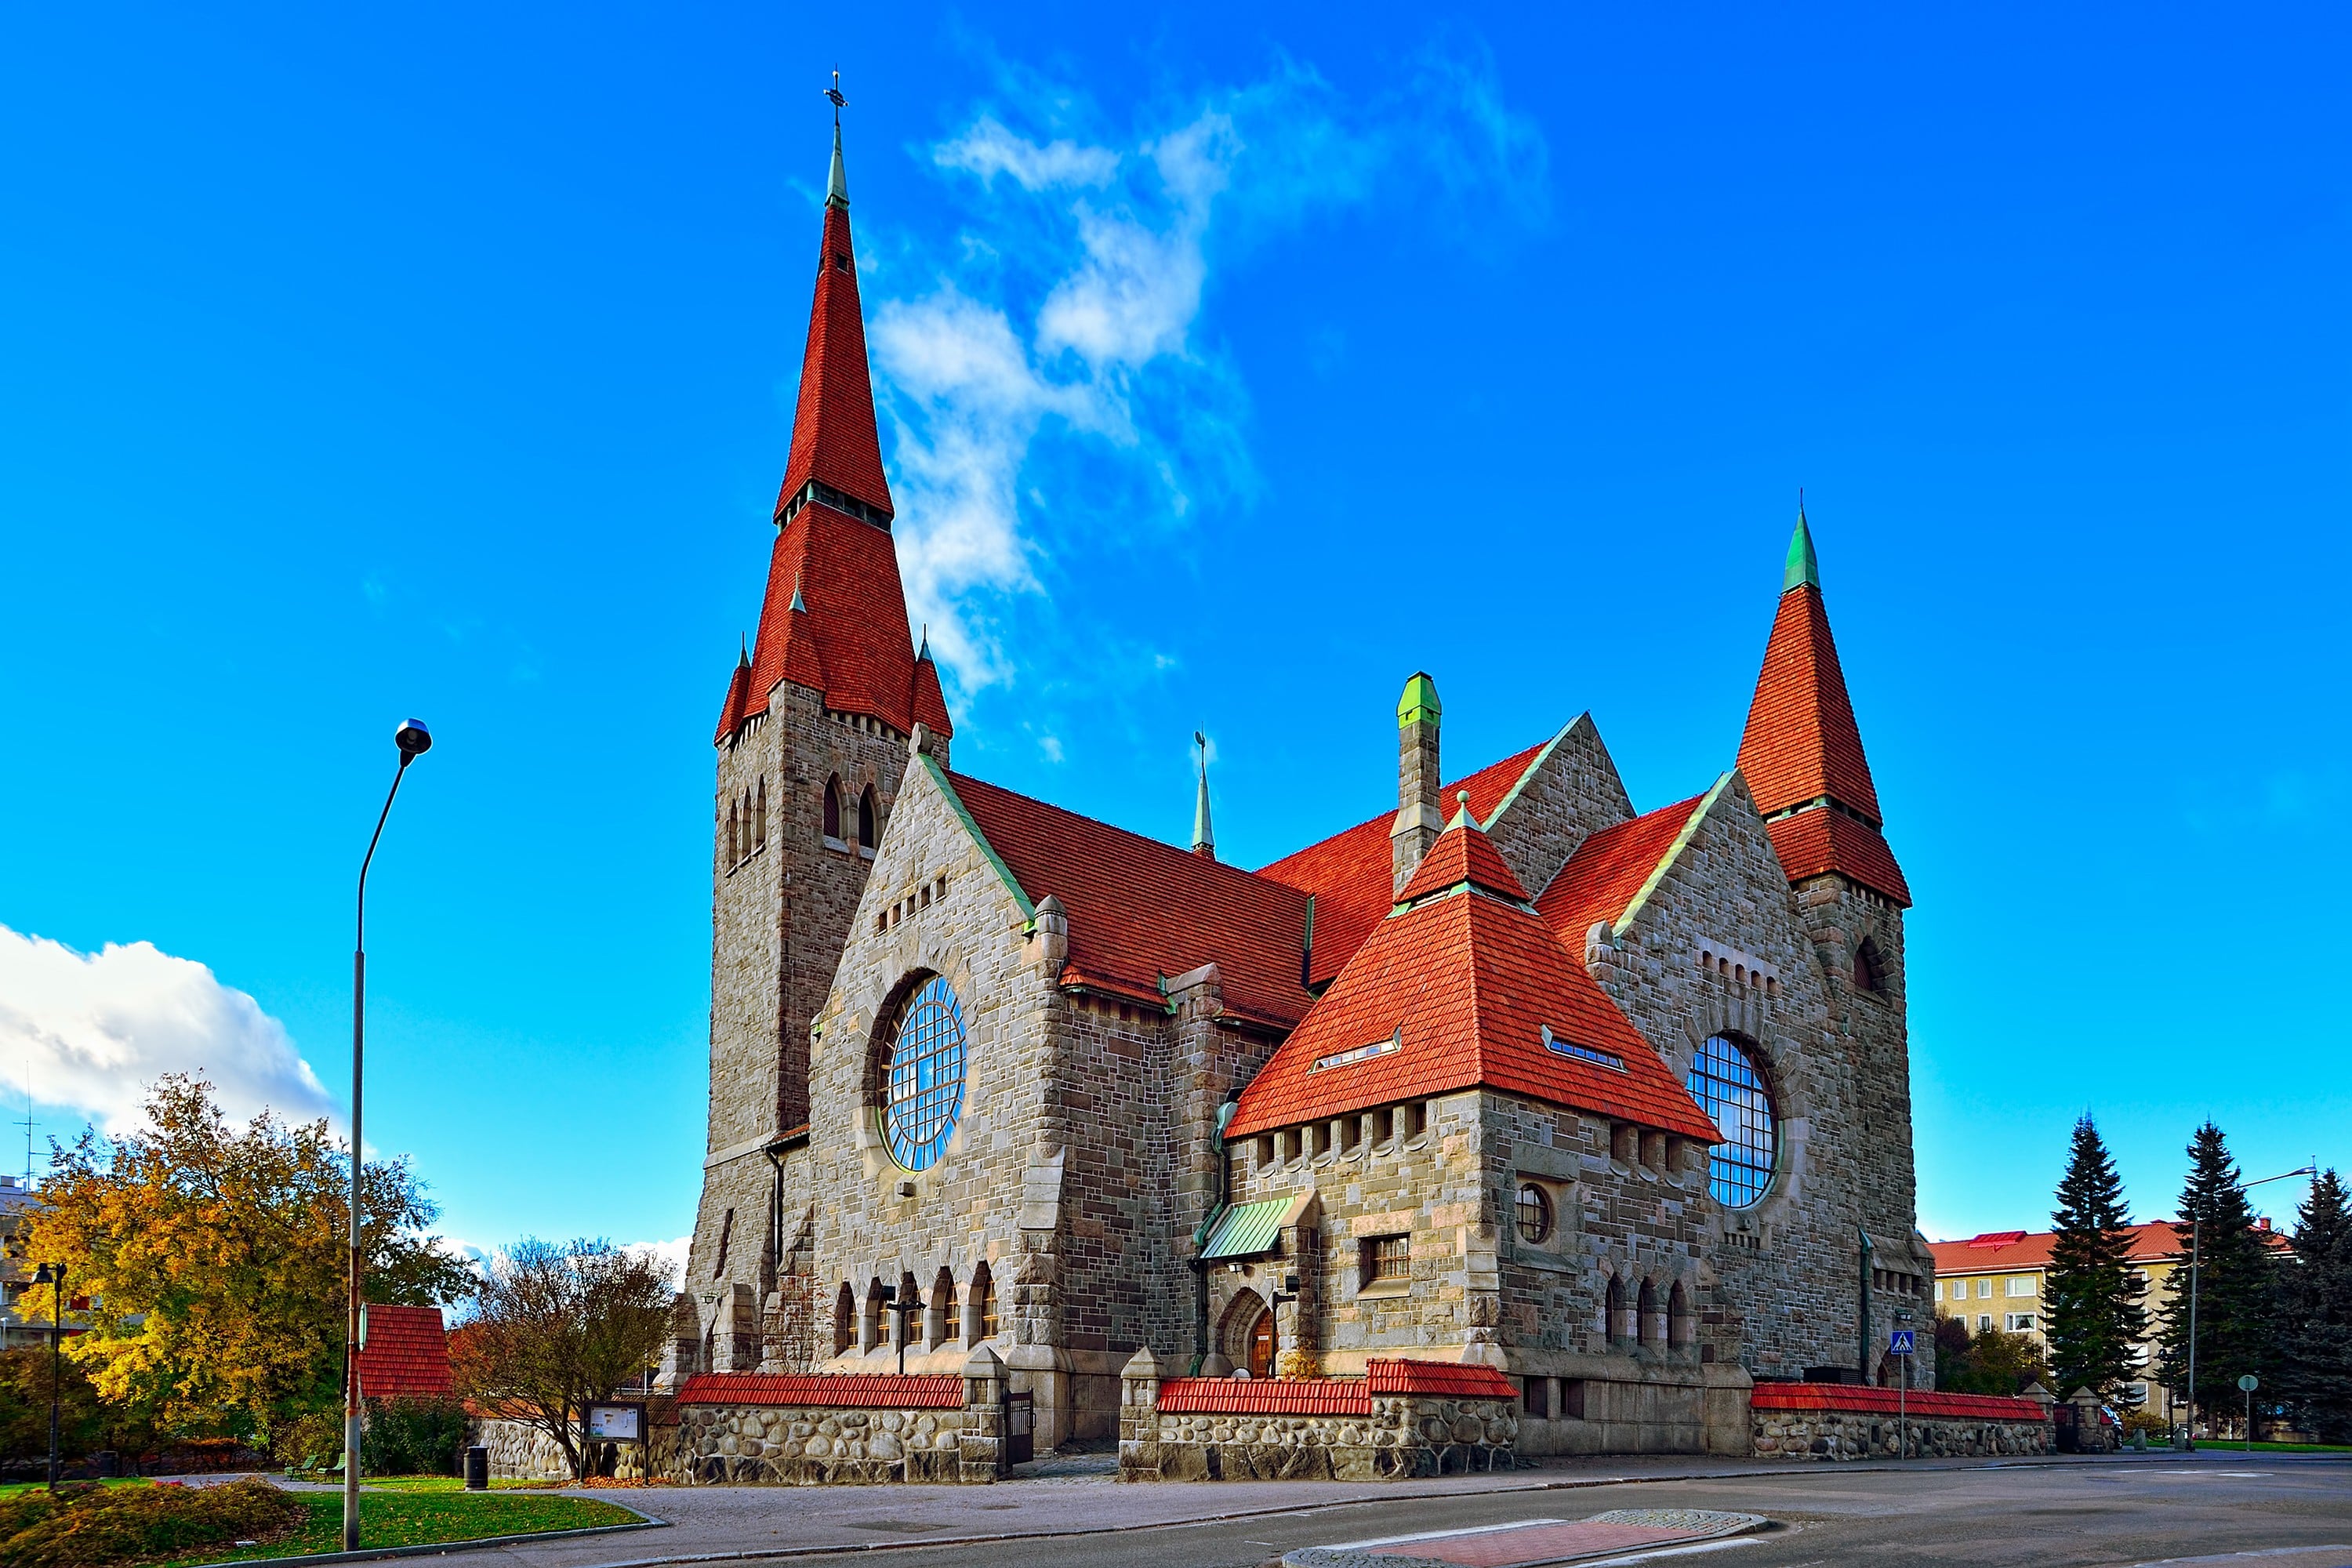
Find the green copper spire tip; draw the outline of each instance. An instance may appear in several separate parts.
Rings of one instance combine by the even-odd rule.
[[[1799,520],[1789,548],[1784,573],[1784,593],[1801,586],[1821,587],[1817,555],[1801,500]]]
[[[1204,732],[1196,731],[1194,739],[1199,763],[1195,820],[1191,847],[1194,853],[1213,857],[1214,844],[1211,817],[1211,805],[1206,775],[1206,744]]]
[[[1401,730],[1418,722],[1438,724],[1442,717],[1442,708],[1433,681],[1425,672],[1416,672],[1406,683],[1397,709],[1397,715]]]
[[[827,204],[847,207],[848,202],[840,127],[836,121],[829,175]]]

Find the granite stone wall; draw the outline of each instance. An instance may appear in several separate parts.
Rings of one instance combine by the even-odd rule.
[[[2031,1456],[2054,1451],[2049,1422],[2033,1419],[2002,1420],[1912,1415],[1907,1421],[1907,1447],[1899,1442],[1906,1428],[1896,1413],[1759,1409],[1752,1412],[1754,1454],[1759,1458],[1808,1458],[1829,1460],[1903,1457],[1917,1458]]]

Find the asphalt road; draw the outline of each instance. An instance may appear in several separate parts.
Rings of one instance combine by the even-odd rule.
[[[1612,1508],[1681,1506],[1758,1512],[1777,1521],[1772,1531],[1679,1554],[1734,1568],[1904,1563],[2065,1568],[2204,1560],[2263,1568],[2352,1568],[2352,1463],[2333,1459],[2207,1455],[2124,1456],[2073,1464],[1934,1471],[1840,1465],[1804,1473],[1365,1503],[1303,1513],[1065,1537],[856,1552],[860,1568],[936,1568],[948,1563],[1064,1568],[1255,1568],[1288,1549],[1539,1518],[1575,1519]],[[1677,1554],[1645,1554],[1638,1561],[1672,1564]]]

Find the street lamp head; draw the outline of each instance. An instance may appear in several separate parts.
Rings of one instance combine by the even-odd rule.
[[[431,747],[432,740],[429,731],[422,721],[412,718],[403,722],[395,731],[395,743],[402,754],[403,765],[425,752]]]
[[[62,1277],[61,1273],[53,1276],[51,1267],[48,1263],[43,1262],[38,1267],[33,1282],[37,1285],[50,1285]]]

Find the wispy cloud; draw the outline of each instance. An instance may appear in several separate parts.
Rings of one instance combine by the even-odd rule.
[[[971,197],[971,219],[930,271],[928,289],[874,306],[872,341],[895,441],[900,560],[911,605],[963,692],[1011,679],[1023,659],[1006,631],[1018,602],[1045,589],[1056,538],[1081,520],[1093,541],[1184,528],[1205,503],[1245,502],[1256,484],[1244,436],[1248,397],[1232,364],[1199,331],[1213,279],[1271,237],[1407,191],[1423,204],[1486,195],[1521,224],[1543,217],[1549,152],[1538,131],[1506,104],[1488,58],[1430,53],[1398,87],[1352,100],[1304,63],[1281,60],[1260,80],[1159,98],[1121,130],[1075,89],[1008,68],[1005,98],[1019,110],[977,109],[963,130],[931,148],[932,163]]]
[[[38,1100],[83,1110],[109,1132],[138,1126],[149,1085],[166,1073],[189,1073],[211,1081],[220,1104],[235,1119],[268,1107],[289,1118],[307,1120],[331,1113],[332,1102],[278,1022],[265,1013],[253,996],[223,984],[202,963],[167,954],[147,942],[109,945],[92,954],[0,926],[0,1066],[10,1077],[28,1069]]]

